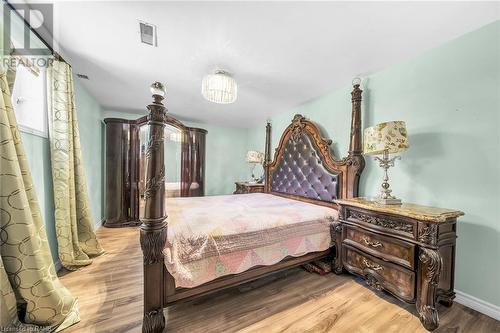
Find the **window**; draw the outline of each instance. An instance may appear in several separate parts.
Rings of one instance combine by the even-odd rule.
[[[12,102],[20,131],[37,135],[48,138],[47,102],[46,89],[46,73],[45,68],[30,69],[19,63],[16,70],[16,74],[12,94]]]

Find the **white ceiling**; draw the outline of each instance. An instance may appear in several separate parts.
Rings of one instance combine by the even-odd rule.
[[[91,81],[81,81],[106,110],[142,112],[150,101],[149,85],[156,79],[167,84],[167,106],[171,114],[182,119],[241,127],[245,127],[335,89],[347,86],[356,75],[365,76],[409,58],[498,19],[499,3],[439,2],[116,2],[58,2],[55,6],[55,38],[59,43],[63,56],[71,62],[75,72],[87,74]],[[218,68],[232,72],[239,85],[237,102],[229,105],[217,105],[204,100],[200,93],[202,77]],[[138,19],[158,26],[158,48],[139,43]]]

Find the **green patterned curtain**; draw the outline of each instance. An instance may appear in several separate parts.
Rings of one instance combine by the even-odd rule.
[[[21,140],[11,102],[11,96],[4,69],[0,65],[0,82],[2,93],[0,97],[0,255],[1,312],[0,321],[0,331],[32,331],[36,329],[46,331],[59,331],[79,321],[77,300],[60,282],[56,274],[49,248],[46,233]],[[18,308],[23,315],[20,322],[18,316]],[[44,327],[33,328],[30,324],[36,324]]]
[[[93,229],[93,220],[90,209],[86,184],[82,161],[79,135],[74,98],[73,84],[71,67],[64,62],[54,61],[47,73],[48,85],[49,130],[54,191],[56,233],[58,242],[58,252],[62,265],[68,269],[73,270],[92,262],[91,258],[103,253]]]

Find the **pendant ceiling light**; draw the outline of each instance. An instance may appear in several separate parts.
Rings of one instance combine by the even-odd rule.
[[[209,101],[220,104],[229,104],[235,102],[237,95],[237,83],[226,71],[222,70],[217,70],[215,74],[204,76],[202,83],[202,96]]]

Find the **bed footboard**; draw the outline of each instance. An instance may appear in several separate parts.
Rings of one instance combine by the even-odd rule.
[[[167,110],[162,103],[164,92],[163,84],[156,82],[151,86],[154,102],[148,106],[148,117],[149,137],[146,156],[146,183],[144,195],[146,201],[144,215],[140,229],[140,242],[143,253],[144,289],[144,312],[142,329],[144,333],[162,332],[165,326],[165,320],[163,312],[164,274],[165,267],[163,251],[167,237],[167,218],[164,205],[165,182],[164,149],[164,117]]]

